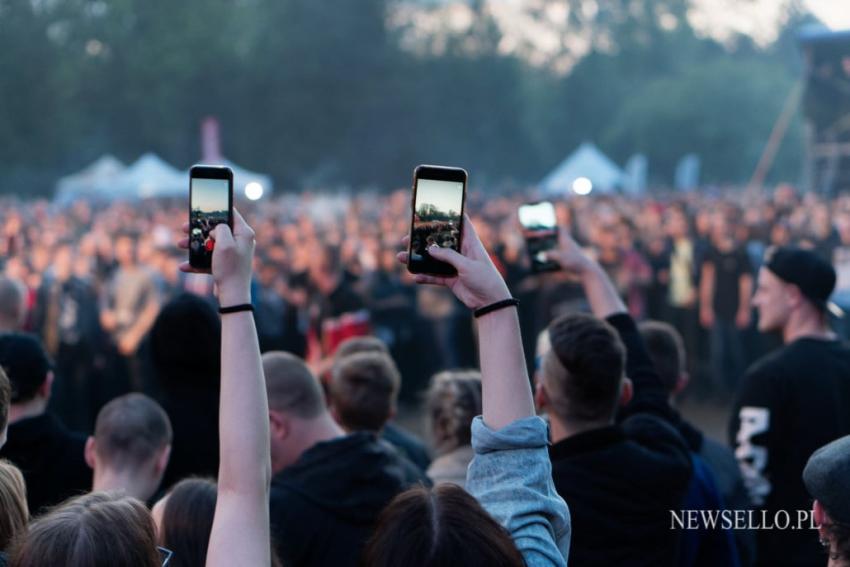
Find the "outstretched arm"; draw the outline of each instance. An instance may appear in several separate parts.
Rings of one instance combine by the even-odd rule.
[[[207,557],[207,566],[270,565],[269,489],[271,474],[268,421],[268,404],[255,324],[251,312],[222,314],[220,415],[219,422],[220,454],[217,501]],[[218,287],[219,302],[223,307],[250,303],[250,286],[255,233],[235,210],[233,233],[225,223],[214,228],[215,247],[212,260],[212,273]],[[188,264],[183,264],[180,269],[190,271]],[[180,245],[189,245],[186,238]]]

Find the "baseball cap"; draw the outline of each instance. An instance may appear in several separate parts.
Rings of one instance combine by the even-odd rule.
[[[842,315],[840,308],[828,301],[834,289],[836,281],[836,272],[831,264],[812,251],[794,247],[776,247],[767,250],[765,257],[765,267],[785,282],[796,285],[808,300],[823,311],[829,311],[838,316]]]
[[[831,519],[838,523],[850,525],[850,434],[831,442],[817,450],[810,457],[803,472],[803,481],[810,495],[821,503],[827,511]]]
[[[30,334],[14,332],[0,335],[0,364],[6,373],[12,386],[12,395],[11,399],[13,403],[27,401],[34,397],[38,389],[44,382],[48,373],[53,367],[51,360],[37,337]]]

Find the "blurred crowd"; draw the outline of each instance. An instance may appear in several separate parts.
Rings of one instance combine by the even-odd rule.
[[[827,201],[782,185],[769,193],[696,193],[637,198],[600,195],[554,200],[559,222],[609,272],[634,318],[670,321],[682,334],[690,357],[691,391],[697,396],[727,398],[750,362],[780,342],[756,332],[750,302],[755,276],[768,246],[793,244],[812,249],[834,264],[838,277],[833,302],[850,309],[850,198],[843,196]],[[5,277],[0,294],[25,293],[25,312],[0,314],[2,328],[32,331],[40,336],[58,365],[53,409],[74,427],[90,431],[98,408],[109,399],[131,390],[158,391],[149,355],[149,332],[162,305],[179,294],[191,293],[213,301],[212,278],[178,271],[183,254],[173,247],[186,216],[186,204],[173,201],[95,204],[80,202],[66,208],[43,201],[23,202],[6,201],[0,214],[0,259]],[[394,258],[409,227],[409,192],[399,190],[391,194],[323,195],[285,195],[274,200],[245,206],[246,219],[255,227],[258,244],[252,288],[261,350],[285,350],[304,357],[320,374],[339,342],[352,335],[375,334],[388,345],[406,378],[401,398],[411,400],[435,371],[475,365],[471,316],[446,289],[417,285]],[[533,274],[515,211],[520,204],[537,199],[529,194],[493,195],[472,191],[465,207],[513,294],[518,297],[526,352],[532,354],[537,333],[558,315],[582,306],[580,286],[559,272]]]

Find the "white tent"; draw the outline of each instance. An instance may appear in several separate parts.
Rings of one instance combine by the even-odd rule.
[[[622,169],[600,151],[595,145],[585,142],[541,181],[540,187],[543,192],[550,195],[571,193],[574,188],[573,183],[580,178],[589,179],[592,184],[592,189],[604,192],[609,192],[622,185],[625,175]]]
[[[102,156],[79,172],[63,177],[57,182],[56,191],[56,199],[63,202],[67,202],[83,196],[104,196],[109,194],[114,188],[117,180],[126,169],[124,164],[111,155],[107,154]]]
[[[126,169],[116,182],[115,191],[115,197],[142,198],[165,196],[175,196],[188,193],[189,182],[187,174],[171,166],[153,153],[146,153]]]

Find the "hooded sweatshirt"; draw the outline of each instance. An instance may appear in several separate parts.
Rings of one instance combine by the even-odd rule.
[[[358,432],[332,440],[318,443],[306,451],[298,461],[273,477],[270,495],[270,514],[273,540],[283,564],[290,566],[330,566],[341,567],[357,565],[365,543],[372,533],[379,513],[396,495],[417,483],[410,473],[410,464],[389,445],[368,432]]]

